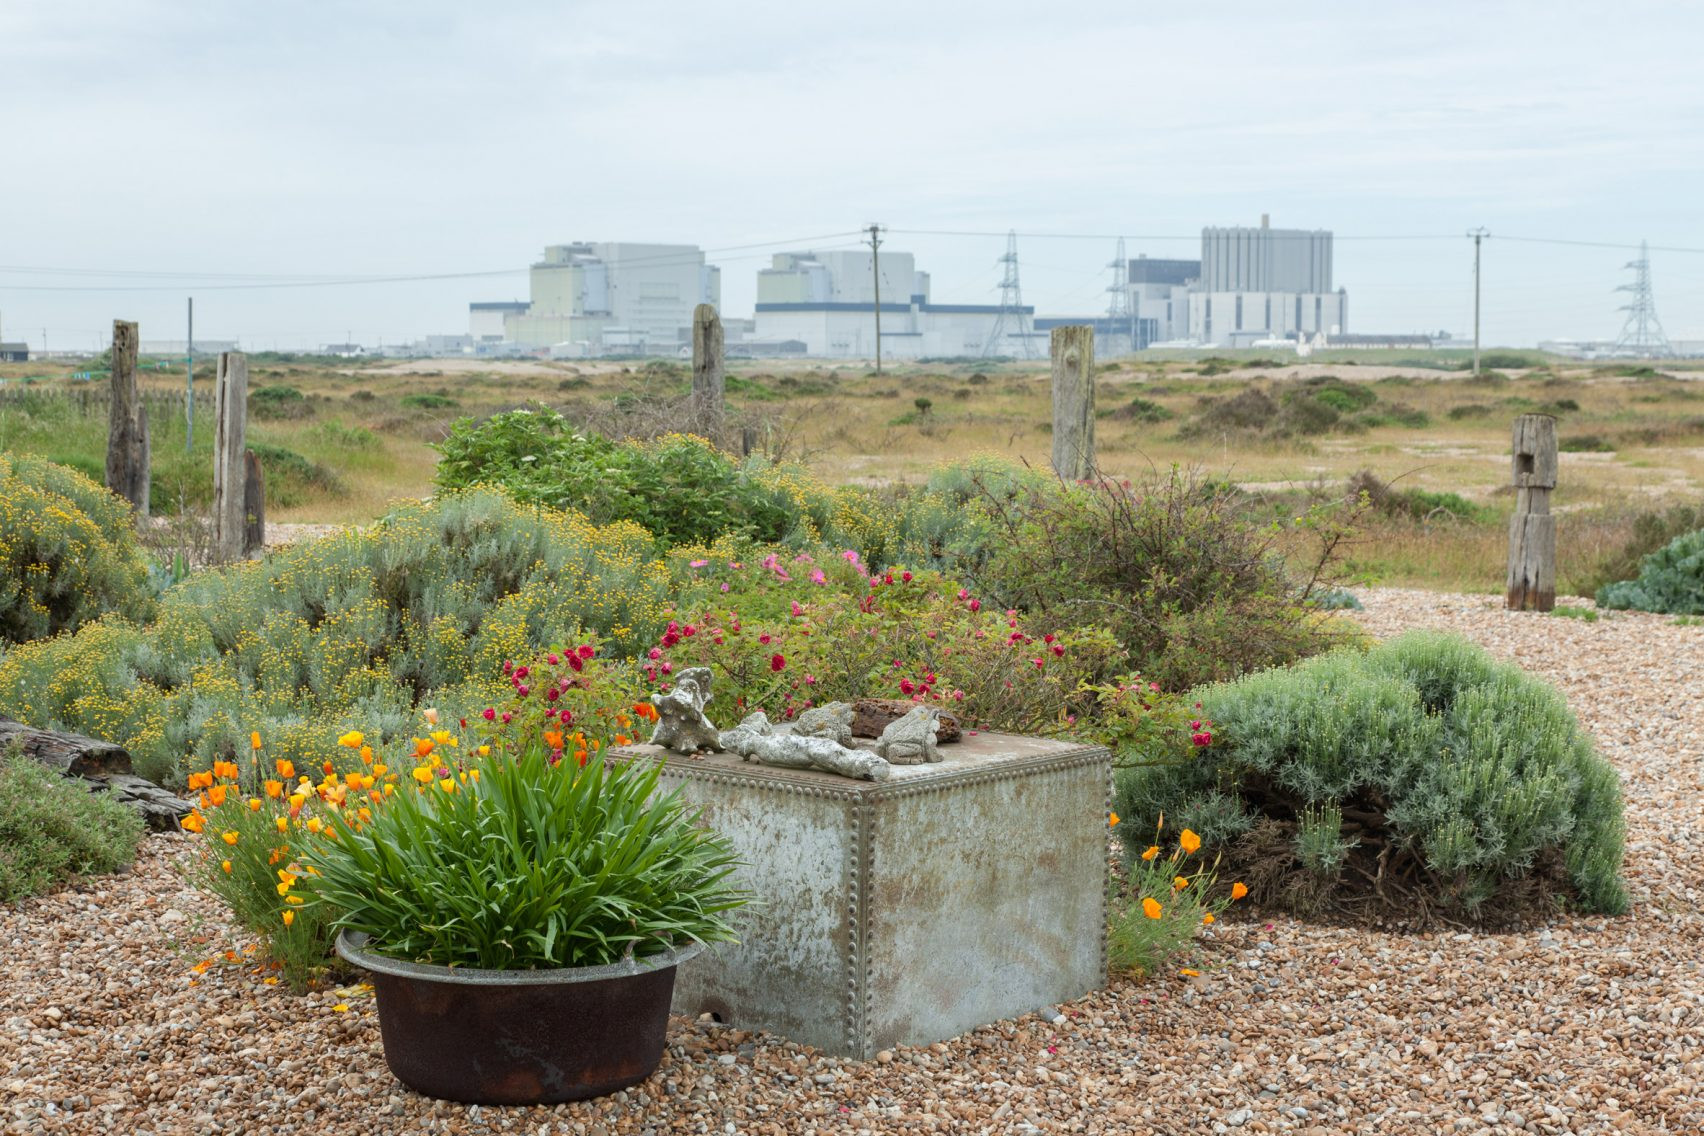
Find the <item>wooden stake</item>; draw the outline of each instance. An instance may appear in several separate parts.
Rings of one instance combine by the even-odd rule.
[[[214,404],[213,542],[216,555],[221,562],[236,560],[244,556],[246,477],[246,406],[248,377],[246,356],[239,352],[224,352],[218,358]]]
[[[720,444],[724,427],[725,397],[724,331],[715,307],[709,304],[700,304],[695,307],[693,322],[693,342],[692,407],[694,428],[712,442]]]
[[[138,326],[135,322],[115,321],[113,331],[109,415],[109,437],[104,479],[108,489],[132,503],[138,520],[147,519],[150,509],[150,451],[147,413],[137,384],[137,365],[139,345]]]
[[[1556,527],[1550,508],[1550,496],[1557,482],[1558,454],[1555,419],[1549,415],[1533,414],[1519,416],[1513,425],[1512,482],[1517,491],[1516,509],[1511,521],[1506,603],[1508,610],[1552,611],[1555,601]]]
[[[1080,482],[1092,476],[1095,469],[1094,418],[1095,413],[1093,327],[1086,325],[1054,327],[1050,338],[1052,373],[1052,465],[1058,476]]]
[[[265,492],[263,467],[259,458],[253,451],[245,451],[245,462],[243,556],[254,556],[263,550],[265,539],[264,496]]]

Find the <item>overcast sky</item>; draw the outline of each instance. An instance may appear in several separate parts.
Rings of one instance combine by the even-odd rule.
[[[848,232],[873,219],[890,226],[887,249],[914,251],[940,302],[996,302],[1001,237],[911,235],[902,230],[1019,231],[1024,296],[1044,315],[1101,312],[1115,234],[1127,234],[1130,255],[1197,256],[1202,225],[1271,223],[1336,231],[1336,282],[1348,288],[1351,331],[1471,330],[1471,226],[1486,225],[1485,340],[1496,344],[1616,334],[1627,249],[1505,240],[1532,236],[1704,250],[1704,71],[1698,64],[1704,6],[1686,1],[1598,3],[1399,2],[1031,3],[866,0],[863,4],[649,2],[289,3],[4,0],[0,5],[0,304],[6,338],[84,347],[106,338],[112,317],[140,319],[143,339],[181,338],[185,295],[196,296],[198,337],[240,337],[249,349],[465,331],[469,300],[526,298],[525,267],[546,243],[613,239],[696,243],[711,250]],[[1658,310],[1671,337],[1704,339],[1704,251],[1652,251]],[[721,253],[725,312],[748,315],[767,248]],[[493,277],[312,288],[219,288],[274,278],[503,272]]]

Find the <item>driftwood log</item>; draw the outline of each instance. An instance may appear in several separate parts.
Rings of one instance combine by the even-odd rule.
[[[64,776],[82,779],[91,792],[110,792],[117,801],[136,810],[151,828],[160,831],[179,831],[179,821],[193,810],[193,804],[132,773],[132,758],[122,746],[81,735],[37,729],[0,715],[0,754],[13,749]]]
[[[914,710],[920,704],[909,699],[861,699],[853,703],[852,733],[857,737],[878,738],[890,724]],[[959,741],[963,735],[959,719],[949,711],[942,709],[939,714],[940,727],[935,740],[942,743]]]

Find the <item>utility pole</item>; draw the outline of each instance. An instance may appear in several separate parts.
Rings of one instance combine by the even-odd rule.
[[[1475,252],[1474,269],[1474,326],[1472,374],[1476,379],[1480,373],[1480,336],[1481,322],[1480,318],[1481,278],[1481,243],[1483,238],[1490,234],[1483,226],[1468,232],[1473,239]]]
[[[193,297],[187,298],[186,377],[186,454],[192,450],[194,413],[193,362]]]
[[[882,242],[879,234],[882,228],[879,224],[871,222],[868,226],[869,238],[868,242],[872,250],[872,264],[874,295],[875,333],[875,372],[880,375],[882,368],[881,345],[880,294],[879,247]]]

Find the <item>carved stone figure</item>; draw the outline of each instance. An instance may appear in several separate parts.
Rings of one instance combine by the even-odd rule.
[[[919,705],[902,717],[894,721],[885,728],[875,745],[876,753],[892,764],[907,765],[940,762],[942,758],[937,747],[937,735],[940,728],[939,712],[935,707]]]
[[[809,709],[800,714],[796,720],[793,732],[796,736],[821,737],[849,747],[853,738],[852,724],[853,710],[852,705],[836,701]]]
[[[657,724],[650,743],[684,754],[718,748],[719,732],[704,714],[704,707],[711,699],[711,671],[707,668],[695,667],[683,670],[676,678],[674,688],[666,693],[653,693],[651,701],[658,711]]]
[[[849,777],[878,781],[887,780],[892,768],[886,760],[868,751],[850,749],[828,738],[776,732],[766,715],[760,710],[747,717],[735,728],[721,733],[720,747],[747,760],[785,768],[816,769]]]

